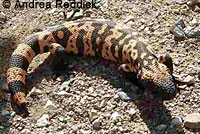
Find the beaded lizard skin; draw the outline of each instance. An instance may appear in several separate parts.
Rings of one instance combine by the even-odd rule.
[[[27,107],[27,101],[25,97],[25,79],[26,71],[29,65],[35,56],[49,51],[53,54],[57,54],[61,51],[65,51],[67,54],[70,53],[89,56],[98,57],[115,62],[120,64],[121,69],[126,72],[132,72],[136,74],[138,82],[144,89],[147,88],[152,89],[152,92],[157,92],[161,96],[163,100],[167,100],[172,99],[176,96],[176,90],[174,77],[172,75],[172,66],[170,63],[166,63],[166,59],[161,58],[159,59],[148,49],[146,44],[139,40],[135,38],[132,34],[133,30],[129,28],[125,25],[111,21],[101,20],[83,20],[79,21],[69,22],[59,25],[55,26],[49,29],[39,33],[32,35],[20,44],[19,44],[17,48],[13,53],[10,62],[10,67],[7,72],[7,79],[8,87],[11,93],[11,98],[17,105],[21,111],[26,111],[24,107]]]

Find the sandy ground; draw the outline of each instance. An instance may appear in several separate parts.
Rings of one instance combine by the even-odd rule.
[[[115,134],[127,133],[136,134],[175,134],[184,133],[188,134],[195,133],[200,133],[200,130],[188,129],[181,125],[178,127],[172,124],[172,120],[176,117],[182,118],[191,113],[200,112],[200,106],[199,102],[200,94],[200,85],[197,81],[191,86],[184,85],[180,94],[175,99],[165,102],[164,107],[154,107],[152,113],[152,118],[146,118],[146,113],[143,112],[138,105],[133,102],[122,102],[116,95],[117,89],[121,87],[121,75],[116,69],[116,65],[113,63],[104,64],[100,63],[95,64],[97,59],[75,56],[71,58],[74,74],[70,75],[63,73],[62,77],[56,80],[44,78],[39,76],[46,74],[52,74],[52,70],[49,68],[51,61],[43,64],[41,68],[36,70],[37,75],[32,79],[33,74],[29,74],[28,80],[34,80],[39,84],[29,85],[30,90],[37,90],[37,95],[28,95],[27,98],[30,102],[29,106],[30,116],[25,119],[17,115],[11,110],[9,100],[9,95],[1,93],[0,110],[0,133],[17,134],[38,134],[36,133],[63,134],[73,133],[81,134],[102,133]],[[95,10],[89,9],[85,10],[83,14],[78,13],[77,17],[81,19],[86,18],[93,18],[108,19],[123,22],[130,20],[127,25],[133,28],[136,36],[152,47],[156,54],[160,52],[169,53],[174,62],[174,74],[184,80],[186,77],[191,76],[196,80],[200,67],[200,53],[199,39],[187,39],[180,41],[175,41],[173,35],[169,34],[169,29],[175,22],[177,18],[182,17],[187,25],[194,26],[195,20],[199,21],[199,13],[189,8],[187,4],[181,4],[182,0],[105,0],[101,0],[100,8]],[[23,38],[27,36],[51,26],[68,21],[64,17],[63,10],[68,18],[73,9],[61,9],[53,7],[49,9],[14,9],[13,7],[6,9],[0,6],[0,12],[4,18],[0,17],[0,75],[5,77],[11,54]],[[29,69],[30,73],[41,64],[48,55],[46,54],[36,58]],[[44,114],[48,116],[48,123],[44,126],[39,125],[38,122]],[[64,94],[58,94],[59,90],[62,86],[64,81]],[[134,87],[131,83],[127,81],[125,86]],[[44,106],[50,101],[54,103],[47,107]],[[65,80],[61,79],[65,76]]]

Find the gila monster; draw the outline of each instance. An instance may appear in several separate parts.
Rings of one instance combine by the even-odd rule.
[[[55,26],[42,32],[34,34],[21,43],[13,53],[11,57],[10,63],[10,67],[7,72],[7,79],[8,87],[11,93],[11,98],[22,111],[27,107],[27,101],[25,97],[25,79],[26,71],[29,65],[33,59],[36,55],[41,54],[45,52],[49,52],[53,54],[56,54],[64,50],[67,54],[71,53],[76,54],[87,56],[100,57],[104,59],[112,61],[120,64],[123,71],[128,72],[135,73],[137,77],[138,82],[144,89],[149,88],[156,92],[158,91],[162,93],[161,95],[163,99],[171,99],[175,97],[177,91],[174,78],[172,75],[172,71],[164,59],[164,58],[158,59],[148,48],[146,44],[139,40],[132,34],[133,30],[129,28],[124,24],[118,23],[113,21],[101,20],[78,20],[80,21],[69,22]]]

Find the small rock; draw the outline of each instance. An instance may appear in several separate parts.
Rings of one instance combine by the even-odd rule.
[[[198,113],[195,113],[191,114],[186,115],[185,119],[184,117],[184,126],[188,128],[195,129],[199,129],[200,127],[200,114]]]
[[[62,130],[62,128],[63,127],[59,126],[57,128],[58,131]]]
[[[186,97],[188,97],[192,94],[188,91],[185,91],[181,94],[184,95]],[[180,87],[179,86],[179,88],[180,88]]]
[[[29,94],[29,96],[36,96],[43,93],[42,92],[42,91],[34,87],[33,88]]]
[[[184,82],[188,84],[189,85],[196,83],[195,82],[195,81],[194,77],[193,77],[189,75],[184,79]]]
[[[47,13],[52,14],[56,12],[57,8],[54,8]]]
[[[182,121],[181,117],[176,117],[171,121],[171,125],[182,125]]]
[[[191,22],[192,25],[197,25],[198,23],[197,19],[195,18],[193,18],[193,20]]]
[[[131,108],[129,112],[130,117],[131,116],[135,115],[136,111],[134,108]]]
[[[56,81],[61,82],[65,81],[65,76],[62,75],[56,79]]]
[[[66,91],[62,90],[63,91],[59,91],[55,94],[58,95],[67,95],[68,93]]]
[[[155,128],[159,131],[162,131],[166,129],[167,127],[167,125],[166,124],[162,124],[158,126]]]
[[[80,133],[85,134],[91,134],[91,131],[87,130],[85,130],[81,129],[80,132]]]
[[[94,92],[94,88],[93,87],[89,87],[88,90],[91,94],[92,93]]]
[[[64,81],[59,89],[59,91],[61,91],[65,89],[67,91],[69,88],[70,81],[65,81],[65,83]]]
[[[72,131],[75,132],[79,131],[78,130],[78,126],[77,125],[73,125],[72,127]]]
[[[20,131],[24,130],[23,129],[23,127],[19,126],[17,129]]]
[[[134,16],[130,16],[132,15],[126,17],[126,18],[123,22],[126,24],[130,22],[134,22]]]
[[[46,127],[49,123],[49,115],[45,114],[38,120],[37,121],[37,125],[40,127]]]
[[[70,121],[69,120],[68,118],[60,117],[59,116],[59,121],[66,124]]]
[[[0,129],[3,130],[4,128],[4,126],[0,125]]]
[[[16,17],[14,17],[10,20],[13,22],[18,20],[18,18]]]
[[[145,25],[143,25],[138,29],[141,31],[145,29]]]
[[[64,15],[63,12],[60,12],[58,15],[58,17],[62,17]]]
[[[188,86],[186,85],[180,85],[182,86],[178,86],[178,88],[183,89],[184,89]]]
[[[5,110],[3,110],[1,114],[2,116],[6,116],[10,115],[10,112]]]
[[[108,84],[108,81],[106,79],[103,83],[104,85]]]
[[[21,132],[21,133],[26,134],[28,134],[32,132],[28,129],[23,129]]]
[[[198,2],[198,0],[188,0],[187,5],[190,6],[195,6]]]
[[[51,100],[48,100],[45,106],[45,108],[56,108],[56,105],[54,104],[53,103]]]
[[[0,13],[0,21],[1,21],[5,22],[7,19],[6,15],[4,13]]]
[[[34,32],[39,32],[45,30],[45,25],[44,24],[40,24],[36,26],[34,30]]]
[[[16,112],[12,111],[10,115],[11,117],[15,117],[16,116]]]
[[[0,47],[4,46],[4,43],[0,41]]]
[[[200,13],[200,8],[198,7],[197,7],[193,10],[196,12]]]
[[[120,116],[117,112],[113,112],[111,115],[111,119],[114,120],[115,120]]]
[[[94,120],[92,124],[94,129],[98,130],[99,128],[100,130],[100,119],[95,119],[97,120]]]
[[[136,100],[137,98],[136,94],[133,92],[125,92],[120,89],[119,88],[117,94],[121,100],[128,101]]]

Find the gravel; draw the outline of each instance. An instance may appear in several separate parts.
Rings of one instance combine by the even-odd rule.
[[[142,104],[136,102],[122,101],[117,95],[117,90],[121,88],[121,73],[115,69],[119,66],[112,63],[103,62],[97,63],[97,59],[92,58],[72,57],[73,69],[74,73],[68,75],[65,71],[63,76],[55,80],[50,78],[42,77],[42,75],[48,76],[52,74],[50,67],[50,63],[46,63],[42,68],[36,69],[37,75],[33,75],[33,71],[47,58],[49,54],[37,56],[29,68],[28,82],[27,86],[29,90],[34,92],[26,97],[30,101],[29,108],[30,114],[28,118],[23,118],[17,115],[12,111],[9,99],[9,95],[1,91],[0,110],[0,133],[17,134],[29,134],[52,133],[56,134],[75,133],[94,134],[98,133],[135,134],[178,134],[183,133],[188,134],[200,132],[199,130],[193,129],[189,129],[184,126],[184,118],[189,114],[200,112],[200,107],[199,100],[200,96],[199,71],[200,48],[198,39],[175,40],[173,36],[169,32],[170,26],[174,25],[177,18],[182,17],[186,25],[196,25],[200,16],[197,9],[193,10],[186,4],[181,4],[183,0],[148,0],[144,1],[138,0],[99,0],[103,1],[100,8],[95,10],[93,9],[87,10],[86,16],[83,12],[77,14],[78,18],[83,17],[115,20],[121,22],[127,22],[128,26],[134,29],[134,33],[138,38],[152,47],[155,53],[164,52],[169,53],[174,60],[174,73],[178,78],[188,82],[187,85],[181,85],[181,93],[175,99],[164,102],[164,106],[153,107],[151,113],[150,119],[142,107]],[[41,9],[33,10],[26,9],[22,10],[15,10],[11,7],[10,11],[0,7],[0,12],[1,16],[0,23],[1,32],[0,33],[0,42],[3,42],[0,48],[0,75],[5,77],[11,54],[21,40],[37,31],[41,31],[48,27],[65,22],[63,12],[70,14],[72,10],[70,9],[63,10],[54,8],[45,10]],[[133,84],[126,85],[135,89]]]

